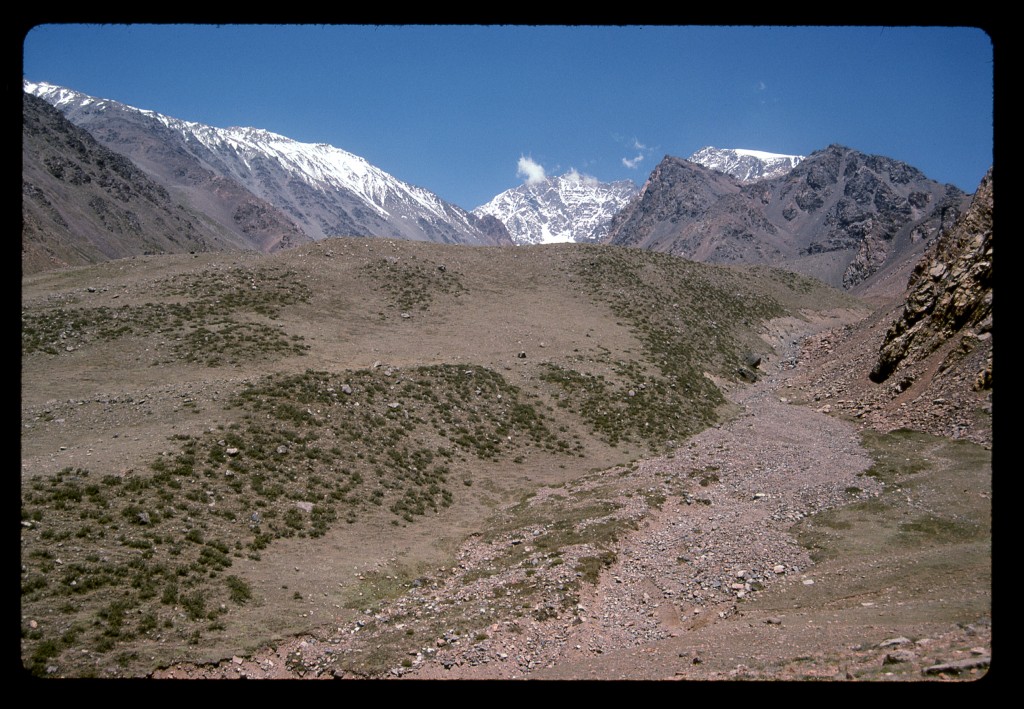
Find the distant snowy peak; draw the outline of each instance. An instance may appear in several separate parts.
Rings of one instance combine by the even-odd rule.
[[[572,170],[562,175],[526,183],[498,195],[488,203],[472,210],[479,218],[489,214],[504,223],[514,242],[521,245],[550,243],[592,241],[600,239],[606,233],[611,217],[637,193],[637,186],[629,180],[606,183]]]
[[[687,161],[699,164],[710,169],[727,174],[743,182],[775,178],[787,173],[803,160],[805,156],[778,154],[755,150],[741,149],[720,149],[708,146],[699,150],[689,157]]]

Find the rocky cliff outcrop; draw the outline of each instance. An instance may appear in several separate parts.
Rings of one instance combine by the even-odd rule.
[[[877,361],[870,375],[874,382],[884,382],[903,366],[923,358],[956,336],[961,338],[960,351],[968,352],[982,346],[987,349],[987,355],[975,378],[974,389],[986,389],[992,386],[991,359],[992,294],[992,228],[993,196],[992,173],[991,169],[981,183],[967,212],[931,246],[915,269],[909,281],[906,302],[901,314],[890,327],[882,343]]]

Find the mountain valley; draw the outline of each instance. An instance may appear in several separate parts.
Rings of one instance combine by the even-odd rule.
[[[706,148],[685,160],[667,155],[638,192],[632,183],[598,183],[575,171],[506,192],[470,213],[332,146],[304,144],[255,128],[216,129],[39,83],[24,96],[21,333],[21,659],[25,674],[37,677],[944,681],[985,677],[992,652],[992,172],[973,196],[930,180],[908,164],[834,145],[805,157]]]

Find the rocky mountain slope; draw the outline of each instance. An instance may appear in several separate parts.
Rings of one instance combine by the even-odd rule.
[[[25,273],[141,254],[240,249],[274,250],[309,241],[299,230],[285,220],[276,223],[265,216],[272,208],[253,197],[238,202],[231,217],[221,224],[177,202],[165,187],[150,177],[129,160],[97,143],[89,133],[73,125],[58,111],[37,97],[26,94],[23,103],[22,155],[22,268]]]
[[[688,160],[713,170],[727,174],[742,182],[747,182],[783,176],[803,160],[805,156],[776,154],[762,151],[743,149],[720,149],[709,145],[691,154]]]
[[[629,180],[604,183],[573,170],[563,175],[524,184],[497,195],[493,200],[473,210],[477,216],[491,215],[505,225],[517,245],[565,242],[599,242],[606,234],[610,220],[637,192],[636,186]]]
[[[419,187],[402,182],[359,157],[327,144],[305,144],[258,128],[218,128],[166,116],[48,84],[25,82],[25,92],[41,97],[62,111],[73,123],[89,131],[102,145],[129,158],[170,190],[188,200],[195,209],[219,218],[235,213],[239,200],[258,200],[272,207],[261,211],[260,218],[294,223],[309,239],[318,240],[332,235],[379,236],[450,243],[483,244],[509,243],[493,224],[485,234],[478,218]]]
[[[917,260],[931,239],[953,223],[970,199],[953,185],[939,185],[905,163],[835,145],[811,155],[781,177],[746,183],[685,160],[667,156],[652,173],[637,199],[614,217],[605,243],[664,251],[700,261],[719,263],[776,263],[840,287],[853,288]]]

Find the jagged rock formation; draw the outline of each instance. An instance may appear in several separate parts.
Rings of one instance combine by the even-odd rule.
[[[723,263],[764,263],[780,265],[840,287],[853,288],[909,260],[916,261],[932,238],[954,222],[969,200],[957,187],[935,183],[910,165],[880,156],[867,155],[835,144],[806,158],[783,176],[747,183],[680,158],[667,156],[653,172],[637,198],[614,216],[605,243],[664,251],[699,261]]]
[[[506,245],[514,243],[513,239],[505,225],[499,219],[492,215],[488,214],[480,216],[470,212],[471,221],[475,227],[499,245]]]
[[[476,208],[473,213],[480,217],[489,216],[496,218],[506,226],[515,244],[528,244],[599,241],[606,234],[612,216],[636,194],[636,186],[629,180],[604,183],[573,170],[563,175],[521,185],[500,194],[486,204]]]
[[[750,182],[763,179],[770,179],[784,175],[806,158],[804,156],[775,154],[762,151],[742,149],[723,149],[707,146],[693,153],[688,160],[713,170],[727,174],[742,182]]]
[[[869,375],[874,382],[884,382],[903,365],[922,359],[959,334],[964,353],[982,344],[988,349],[986,364],[977,374],[974,389],[986,389],[992,386],[991,359],[992,296],[992,222],[993,200],[992,171],[990,170],[981,183],[968,210],[954,226],[942,234],[921,260],[912,274],[903,311],[890,327],[882,343],[877,362]]]

